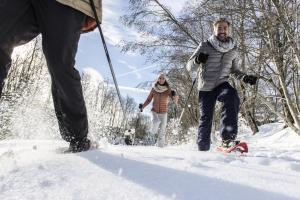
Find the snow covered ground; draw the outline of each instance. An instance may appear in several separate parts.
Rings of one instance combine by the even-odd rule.
[[[76,154],[62,154],[57,151],[62,147],[67,147],[67,143],[62,141],[44,140],[8,140],[0,142],[0,200],[7,200],[96,200],[171,200],[241,200],[293,200],[300,199],[300,137],[288,129],[282,130],[279,123],[260,127],[261,132],[254,136],[242,134],[241,138],[249,143],[250,151],[247,155],[231,154],[226,155],[215,151],[214,147],[210,152],[198,152],[195,145],[172,146],[164,148],[155,147],[110,145],[102,142],[102,149]]]

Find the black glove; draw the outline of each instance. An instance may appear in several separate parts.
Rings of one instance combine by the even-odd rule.
[[[195,62],[198,64],[202,63],[205,64],[209,56],[208,54],[205,54],[201,52],[197,57],[196,56]]]
[[[256,76],[252,75],[245,75],[243,78],[243,82],[247,83],[251,85],[255,85],[257,81],[258,78]]]
[[[176,96],[176,91],[172,90],[171,91],[171,95],[172,97]]]
[[[141,103],[140,102],[139,107],[140,112],[143,112],[143,104]]]

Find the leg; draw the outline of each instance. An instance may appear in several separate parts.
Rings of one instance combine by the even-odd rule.
[[[235,140],[236,136],[237,136],[238,124],[238,116],[240,101],[239,97],[235,88],[234,88],[228,83],[221,85],[219,94],[217,100],[223,103],[222,109],[221,112],[221,125],[220,130],[221,136],[223,141],[230,141]]]
[[[9,69],[11,65],[11,54],[14,47],[25,43],[36,37],[39,33],[35,15],[32,7],[30,1],[26,0],[2,0],[0,4],[0,66],[0,97],[1,97],[4,81],[7,76]]]
[[[152,111],[152,115],[153,117],[152,121],[151,134],[153,135],[157,134],[160,123],[160,120],[158,114]]]
[[[52,92],[55,109],[61,134],[65,140],[84,148],[88,148],[89,142],[87,138],[88,130],[88,125],[87,114],[82,91],[81,80],[79,73],[74,67],[75,63],[75,57],[83,23],[85,19],[85,15],[82,13],[59,3],[54,0],[44,0],[42,1],[33,1],[33,5],[35,10],[40,28],[42,33],[43,41],[42,40],[43,49],[52,81]]]
[[[164,147],[165,145],[165,137],[166,133],[167,117],[167,113],[165,114],[159,114],[160,122],[160,126],[158,136],[158,143],[157,141],[158,147]]]
[[[12,51],[12,49],[10,49],[4,50],[0,43],[0,97],[2,96],[2,92],[4,85],[4,81],[7,76],[9,68],[10,68],[11,64],[11,60],[10,56]]]
[[[207,151],[210,149],[211,137],[211,131],[212,123],[214,108],[216,100],[216,96],[214,91],[200,91],[199,94],[200,115],[200,123],[198,131],[198,142],[197,140],[199,150],[202,151]]]

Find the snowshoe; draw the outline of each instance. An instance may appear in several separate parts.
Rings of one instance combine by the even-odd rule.
[[[239,152],[243,154],[244,153],[248,153],[248,146],[246,142],[235,141],[231,141],[229,142],[222,142],[222,145],[217,147],[217,150],[221,152],[228,153],[235,152]]]

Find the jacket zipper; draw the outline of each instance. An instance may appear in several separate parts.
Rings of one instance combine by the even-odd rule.
[[[159,102],[159,106],[158,109],[159,107],[158,113],[160,113],[160,107],[161,101],[160,103],[161,99],[161,93],[159,93],[159,99],[158,104]]]
[[[219,78],[215,81],[214,86],[214,88],[219,81],[220,75],[220,74],[222,70],[223,58],[226,53],[222,53],[221,59],[220,62],[220,68],[218,72],[218,76],[216,77]]]

